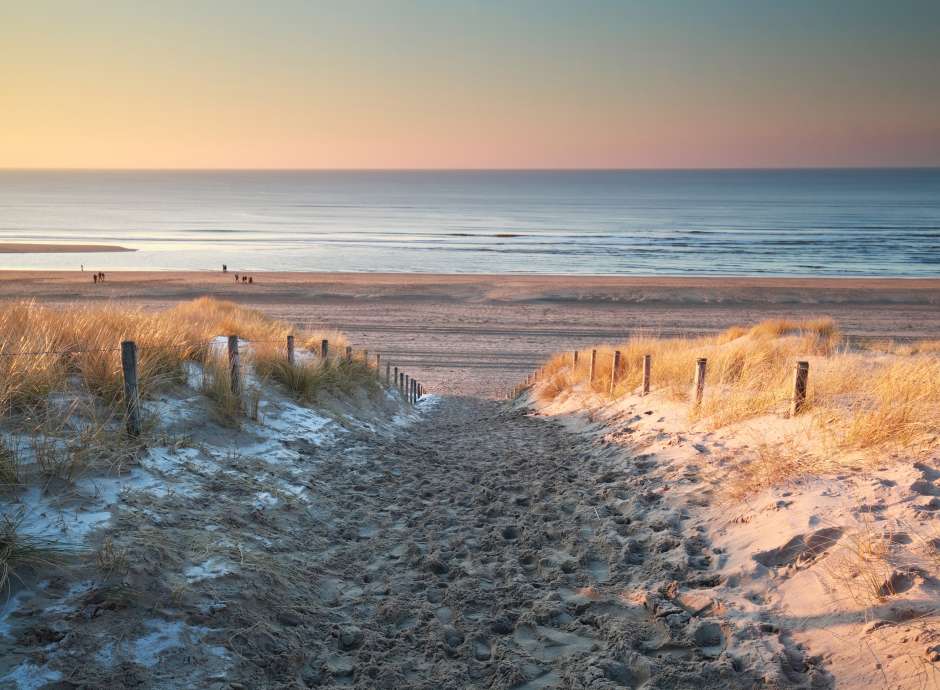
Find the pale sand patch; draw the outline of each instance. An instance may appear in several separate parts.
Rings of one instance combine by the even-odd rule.
[[[136,251],[136,249],[115,245],[81,244],[56,244],[34,243],[0,243],[0,253],[7,254],[38,253],[83,253],[106,252],[127,252]]]

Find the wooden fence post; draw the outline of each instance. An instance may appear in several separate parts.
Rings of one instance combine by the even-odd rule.
[[[702,400],[704,391],[706,371],[707,362],[707,358],[698,358],[696,364],[693,391],[693,404],[696,406],[700,404]]]
[[[345,352],[345,360],[347,361],[351,361],[352,359],[352,346],[347,346]]]
[[[231,390],[235,397],[240,399],[241,395],[240,369],[238,335],[230,335],[228,338],[228,353]]]
[[[141,431],[137,366],[137,347],[134,341],[124,341],[121,345],[121,355],[124,381],[124,390],[127,418],[127,428],[128,434],[134,437],[139,436]]]
[[[642,395],[646,395],[650,392],[651,369],[651,354],[645,354],[643,360]]]
[[[794,379],[794,386],[791,410],[791,417],[796,416],[805,408],[809,365],[808,361],[798,361],[796,365]]]
[[[398,386],[398,382],[399,376],[398,368],[396,365],[394,368],[394,375],[393,379],[394,385]]]
[[[295,361],[294,335],[287,335],[287,360],[290,365],[294,365]]]
[[[323,339],[321,342],[321,358],[325,360],[329,357],[329,343],[328,339]]]
[[[391,364],[387,362],[386,367],[386,374],[385,376],[386,380],[386,384],[387,386],[391,384]],[[396,368],[396,373],[397,371],[397,366]]]
[[[417,399],[417,383],[413,378],[411,381],[411,400],[412,404],[416,403]]]
[[[369,349],[364,349],[362,352],[362,357],[363,363],[367,366],[369,365],[368,350]]]
[[[574,352],[573,350],[573,366],[576,370],[578,363],[579,357],[579,353],[576,349]]]
[[[381,368],[381,354],[377,353],[375,357],[375,364],[376,368],[377,376],[380,376]]]
[[[613,355],[610,385],[610,393],[613,394],[616,385],[620,367],[621,359],[621,351],[615,351]]]
[[[596,349],[592,349],[590,365],[589,382],[592,385],[595,379],[596,367],[596,361],[597,353]]]

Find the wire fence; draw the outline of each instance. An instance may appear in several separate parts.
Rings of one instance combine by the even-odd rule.
[[[807,405],[807,388],[809,373],[809,361],[802,360],[796,362],[792,382],[792,390],[789,401],[789,416],[793,417],[804,411]],[[585,364],[579,364],[579,351],[570,351],[570,357],[566,356],[565,369],[569,374],[574,375],[580,370],[586,374],[586,381],[593,391],[599,380],[597,369],[597,349],[592,349],[589,367]],[[708,359],[700,356],[696,359],[692,375],[692,388],[690,396],[691,405],[696,408],[702,404],[705,390]],[[600,380],[608,395],[615,398],[626,363],[620,352],[615,350],[612,354],[609,379],[605,382]],[[543,382],[553,374],[547,374],[543,368],[537,368],[505,393],[505,399],[513,399]],[[645,354],[642,361],[642,381],[638,390],[641,396],[650,394],[653,370],[652,354]]]
[[[86,354],[121,353],[121,360],[128,433],[134,436],[139,435],[141,429],[139,396],[138,353],[152,351],[183,350],[198,351],[200,346],[187,343],[138,346],[134,340],[124,340],[119,347],[82,349],[74,348],[51,350],[28,350],[9,352],[0,351],[0,358],[57,356],[62,357]],[[235,335],[215,337],[205,344],[210,348],[214,345],[219,355],[227,351],[231,391],[240,399],[242,395],[240,367],[240,345],[263,344],[284,344],[286,353],[286,360],[290,366],[299,366],[295,360],[294,336],[290,335],[282,339],[245,339]],[[405,403],[415,404],[426,392],[424,386],[413,377],[394,366],[395,376],[393,381],[391,374],[393,363],[386,361],[385,387],[397,389]],[[349,362],[356,360],[357,351],[348,345],[342,355],[330,356],[329,340],[323,339],[319,353],[311,350],[322,362],[344,361]],[[375,353],[376,376],[382,381],[381,353]],[[372,367],[366,350],[360,350],[361,358],[367,366]]]

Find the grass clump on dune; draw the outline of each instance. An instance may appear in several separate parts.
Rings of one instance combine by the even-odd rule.
[[[0,414],[28,409],[47,400],[52,393],[73,389],[76,382],[106,403],[117,403],[123,396],[120,344],[123,340],[134,340],[138,346],[138,377],[141,394],[145,397],[166,386],[186,381],[185,363],[191,361],[209,365],[214,356],[222,354],[213,344],[214,337],[236,334],[258,350],[257,360],[263,368],[266,362],[273,364],[276,350],[292,331],[288,324],[269,318],[261,311],[209,298],[200,298],[157,312],[111,306],[54,308],[31,302],[12,303],[0,306]],[[323,338],[328,338],[334,355],[344,351],[348,340],[339,332],[325,331],[300,336],[296,339],[318,349]],[[330,373],[330,387],[351,389],[363,378],[358,367],[336,366]],[[313,389],[300,382],[299,389]],[[215,379],[222,381],[225,376],[221,372]],[[289,381],[291,377],[284,375],[278,380]]]
[[[372,390],[379,384],[374,371],[360,361],[342,361],[348,341],[340,332],[328,331],[298,334],[295,340],[315,350],[313,356],[298,348],[298,363],[292,366],[286,362],[286,337],[293,332],[288,324],[272,319],[259,310],[209,298],[199,298],[158,312],[110,305],[54,308],[27,301],[0,306],[0,416],[16,415],[26,420],[45,416],[42,410],[63,396],[82,401],[84,411],[105,408],[95,415],[119,417],[123,414],[123,380],[120,345],[123,340],[134,340],[138,347],[138,385],[143,399],[164,388],[187,381],[188,363],[195,363],[203,367],[202,386],[216,419],[230,425],[243,414],[257,412],[258,390],[244,386],[242,403],[232,392],[223,336],[235,334],[248,343],[242,347],[242,374],[254,365],[261,380],[269,378],[283,385],[296,399],[311,402],[319,391],[350,393],[362,387]],[[324,338],[330,340],[331,358],[322,362],[316,355]],[[67,416],[65,410],[56,408],[58,416]]]
[[[297,400],[307,403],[315,401],[320,393],[334,394],[341,393],[348,394],[360,389],[372,392],[380,387],[378,372],[360,358],[347,359],[337,352],[324,359],[319,354],[319,344],[323,338],[310,338],[307,343],[316,343],[317,349],[311,356],[298,353],[293,364],[287,361],[285,348],[268,344],[255,348],[252,354],[252,363],[259,377],[275,381],[284,387]],[[335,341],[330,338],[330,348]],[[336,339],[340,344],[347,341]]]
[[[120,342],[133,339],[138,345],[138,377],[141,394],[146,396],[167,385],[185,381],[184,363],[190,361],[205,362],[212,337],[233,332],[248,338],[271,338],[285,336],[289,329],[285,324],[266,318],[263,313],[204,297],[158,313],[114,306],[53,308],[28,301],[0,306],[0,414],[15,411],[41,403],[52,393],[73,388],[75,380],[106,403],[116,403],[123,395]]]
[[[24,575],[31,570],[42,569],[62,564],[77,549],[45,538],[25,534],[21,528],[23,520],[23,514],[11,515],[0,515],[0,593],[8,594],[11,590],[11,579],[23,579]]]
[[[768,414],[787,415],[792,394],[795,363],[803,359],[810,362],[807,411],[838,448],[859,449],[893,446],[907,449],[936,442],[936,421],[940,416],[940,358],[929,342],[906,349],[895,348],[890,356],[850,349],[842,339],[835,323],[828,317],[803,321],[772,320],[749,327],[734,327],[718,335],[693,338],[633,338],[619,345],[597,347],[597,363],[594,381],[589,380],[591,350],[580,351],[578,365],[573,367],[571,352],[556,355],[546,363],[535,393],[543,402],[578,391],[620,397],[637,392],[641,385],[644,354],[652,357],[652,390],[675,401],[689,402],[696,359],[707,358],[705,394],[701,404],[690,408],[690,417],[713,429]],[[611,392],[613,351],[621,351],[621,365]]]

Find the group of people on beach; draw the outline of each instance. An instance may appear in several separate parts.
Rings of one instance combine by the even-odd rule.
[[[93,282],[95,283],[104,282],[105,278],[105,274],[106,273],[98,271],[100,272],[95,272],[93,275]]]
[[[244,274],[240,275],[236,272],[234,275],[236,285],[240,282],[244,284],[253,284],[253,277]],[[228,273],[227,265],[223,263],[222,268],[222,273]]]

